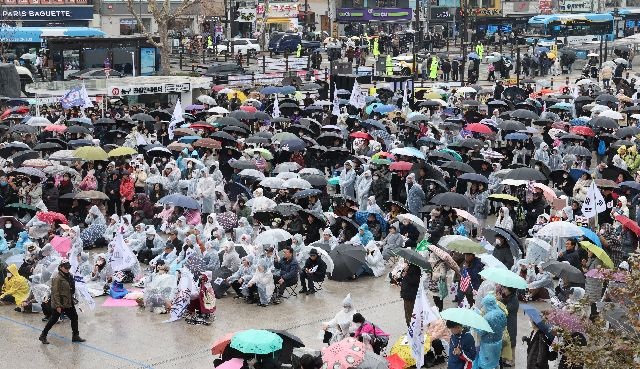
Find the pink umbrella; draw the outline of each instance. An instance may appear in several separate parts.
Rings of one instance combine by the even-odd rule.
[[[238,358],[233,358],[229,360],[216,367],[218,369],[240,369],[243,365],[243,360]]]
[[[557,199],[557,197],[554,190],[551,188],[543,184],[539,183],[534,183],[533,186],[538,189],[542,190],[543,195],[547,201],[551,202],[556,199]]]
[[[71,248],[71,239],[67,237],[57,236],[55,236],[50,242],[50,243],[55,250],[59,252],[61,256],[66,257]]]
[[[66,130],[67,128],[66,126],[62,125],[50,125],[45,128],[44,127],[44,131],[58,132],[62,132]]]
[[[460,273],[460,268],[459,266],[452,257],[447,251],[435,245],[431,244],[427,246],[429,250],[435,254],[438,258],[442,260],[451,268],[458,273]]]
[[[321,350],[323,363],[323,367],[328,368],[343,368],[356,367],[364,360],[365,348],[363,343],[351,337],[350,337],[333,344]]]
[[[468,212],[462,209],[457,208],[453,208],[453,210],[455,210],[457,216],[459,216],[477,225],[479,225],[477,218]]]

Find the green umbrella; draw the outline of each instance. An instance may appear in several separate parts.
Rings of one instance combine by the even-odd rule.
[[[486,252],[486,249],[480,244],[469,239],[464,239],[462,240],[457,240],[449,243],[446,247],[447,249],[461,253],[481,254]]]
[[[464,161],[463,160],[460,154],[453,150],[449,149],[441,149],[437,151],[447,153],[451,155],[455,158],[456,161],[460,162]]]
[[[484,331],[494,333],[488,322],[480,315],[474,311],[469,309],[463,308],[450,308],[445,310],[440,313],[441,318],[447,320],[452,321],[457,323]]]
[[[486,268],[478,274],[486,279],[494,282],[506,287],[510,287],[520,289],[527,289],[528,287],[527,282],[523,278],[507,269],[504,269],[492,267],[490,268]]]
[[[19,208],[33,211],[37,211],[38,209],[33,206],[28,205],[23,203],[13,203],[5,206],[5,208]]]
[[[338,185],[339,183],[339,177],[335,176],[337,177],[333,177],[328,180],[327,183],[331,185]]]
[[[231,340],[231,347],[245,354],[266,354],[274,352],[282,348],[283,340],[280,336],[270,331],[250,329],[236,333]]]
[[[371,163],[381,165],[390,165],[392,161],[385,159],[376,158],[371,160]]]

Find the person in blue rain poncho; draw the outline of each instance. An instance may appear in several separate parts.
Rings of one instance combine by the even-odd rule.
[[[5,233],[3,229],[0,229],[0,254],[2,254],[8,251],[8,244],[5,238]]]
[[[496,298],[492,293],[483,298],[482,302],[483,308],[483,316],[494,332],[488,332],[480,330],[476,330],[480,343],[478,356],[474,362],[473,369],[493,369],[499,367],[502,348],[502,337],[507,324],[507,317],[503,310],[499,307]]]
[[[374,239],[373,234],[371,233],[367,224],[363,224],[358,228],[358,232],[350,241],[352,244],[365,246],[371,241]]]
[[[32,241],[30,239],[27,231],[21,231],[18,235],[18,240],[16,241],[15,248],[18,254],[19,253],[25,253],[26,251],[25,244]]]

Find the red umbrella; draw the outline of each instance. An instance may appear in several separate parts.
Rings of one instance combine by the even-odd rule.
[[[464,127],[464,130],[482,134],[489,134],[493,133],[493,131],[489,126],[479,123],[472,123]]]
[[[636,235],[640,235],[640,227],[637,222],[636,222],[625,216],[621,215],[615,215],[615,219],[625,227],[634,232]]]
[[[406,171],[411,170],[412,166],[413,168],[413,163],[402,161],[398,161],[400,162],[394,162],[390,164],[389,169],[393,171]]]
[[[68,224],[68,222],[66,218],[63,214],[55,212],[38,212],[37,214],[36,212],[36,217],[41,221],[49,224],[53,224],[57,221],[62,223],[64,224]]]
[[[386,357],[386,359],[389,363],[389,369],[404,369],[406,362],[396,353],[394,354]]]
[[[395,156],[388,152],[382,151],[372,155],[372,159],[377,159],[375,158],[384,159],[395,160]]]
[[[355,132],[350,134],[349,136],[353,138],[359,138],[367,140],[373,140],[373,138],[369,133],[358,131],[360,132]]]
[[[211,351],[212,355],[221,355],[228,346],[229,345],[231,340],[235,334],[234,332],[229,332],[231,333],[228,333],[223,337],[214,342],[213,347],[212,345]]]
[[[258,110],[255,107],[251,106],[241,106],[240,109],[241,110],[252,113],[254,113]]]
[[[0,121],[5,119],[10,115],[14,113],[19,114],[24,114],[29,112],[29,108],[24,106],[19,106],[21,107],[16,107],[10,108],[4,111],[0,117]]]
[[[570,133],[577,134],[577,135],[593,137],[595,135],[594,131],[590,128],[585,126],[575,126],[570,129]]]
[[[66,237],[59,236],[55,236],[50,242],[51,246],[57,251],[59,252],[62,257],[66,257],[67,254],[70,250],[72,246],[70,238]]]
[[[194,129],[202,129],[213,130],[217,127],[207,124],[200,123],[196,123],[194,124],[189,125],[189,128]]]
[[[218,91],[222,90],[222,89],[226,88],[226,86],[220,85],[216,85],[212,87],[212,90],[217,92]]]

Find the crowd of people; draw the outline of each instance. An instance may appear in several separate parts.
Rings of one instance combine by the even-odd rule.
[[[47,323],[39,339],[46,344],[48,332],[59,319],[71,319],[74,342],[80,342],[76,304],[95,309],[95,298],[132,299],[148,311],[193,324],[211,324],[218,299],[233,297],[264,308],[288,298],[317,293],[327,277],[340,283],[370,276],[399,285],[407,327],[411,326],[417,299],[424,289],[433,300],[435,317],[427,329],[430,350],[424,354],[429,366],[446,361],[450,369],[465,368],[472,362],[484,369],[515,365],[519,302],[547,301],[551,309],[592,316],[599,313],[595,303],[607,297],[602,288],[589,290],[586,275],[606,268],[628,273],[628,258],[638,247],[640,160],[636,146],[638,109],[629,95],[608,95],[597,82],[583,78],[557,90],[497,86],[489,90],[470,85],[459,88],[433,87],[431,93],[440,97],[406,103],[392,87],[378,84],[360,108],[348,96],[363,92],[336,90],[333,102],[306,97],[293,86],[234,90],[218,85],[187,108],[182,121],[173,129],[170,111],[123,104],[93,109],[40,107],[36,117],[34,108],[18,104],[5,110],[1,162],[0,302],[22,313],[42,313]],[[326,344],[337,344],[353,335],[378,354],[383,353],[390,340],[383,323],[366,320],[347,295],[336,317],[323,325]],[[528,342],[527,368],[547,368],[553,336],[537,321]],[[449,294],[458,307],[480,313],[492,329],[468,329],[469,323],[443,317]],[[588,289],[591,311],[574,310]],[[518,277],[524,286],[493,277],[493,273]],[[588,204],[601,198],[597,219]],[[472,65],[483,57],[471,58]]]

